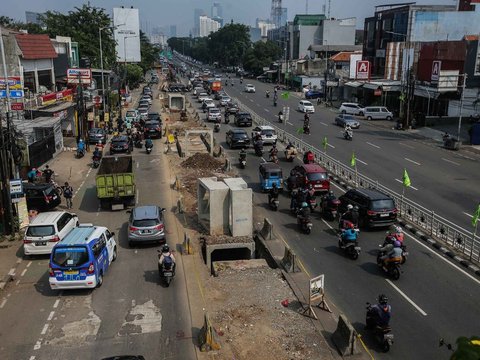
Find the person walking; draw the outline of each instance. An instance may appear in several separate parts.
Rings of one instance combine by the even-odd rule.
[[[73,190],[72,186],[70,186],[68,182],[65,182],[65,184],[63,187],[63,194],[65,198],[67,207],[68,209],[72,209],[73,205],[72,199],[73,197]]]

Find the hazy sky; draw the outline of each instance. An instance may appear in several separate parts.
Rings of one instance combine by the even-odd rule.
[[[113,7],[125,6],[139,8],[141,25],[144,30],[151,29],[155,27],[167,27],[171,25],[177,25],[177,36],[187,36],[193,25],[193,9],[198,8],[204,9],[208,16],[214,0],[133,0],[128,1],[120,0],[91,0],[90,5],[105,8],[111,15]],[[53,10],[61,12],[67,12],[89,1],[72,0],[2,0],[0,14],[19,20],[25,21],[25,11],[42,12],[49,10]],[[215,0],[223,6],[223,17],[226,22],[231,20],[249,25],[255,25],[255,18],[269,18],[271,4],[271,0]],[[398,3],[402,1],[396,0],[331,0],[331,17],[341,18],[352,17],[357,17],[357,28],[363,28],[363,18],[373,15],[375,5]],[[282,6],[288,8],[288,19],[292,20],[295,14],[304,14],[306,9],[306,0],[282,0]],[[308,14],[323,13],[323,7],[329,0],[308,0]],[[457,0],[421,0],[416,4],[441,4],[456,5]]]

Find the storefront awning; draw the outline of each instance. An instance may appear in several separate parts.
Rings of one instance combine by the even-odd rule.
[[[357,88],[362,86],[364,83],[356,81],[352,81],[350,82],[346,82],[345,85],[346,86]]]

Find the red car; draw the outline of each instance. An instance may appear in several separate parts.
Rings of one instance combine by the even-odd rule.
[[[303,164],[294,167],[291,171],[289,177],[287,181],[287,187],[289,191],[295,188],[303,188],[311,183],[316,193],[324,193],[329,191],[330,187],[330,181],[326,169],[317,164]]]

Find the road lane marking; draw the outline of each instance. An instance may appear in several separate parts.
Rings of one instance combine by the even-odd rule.
[[[60,300],[61,299],[57,299],[54,304],[53,307],[53,308],[57,308],[59,304]]]
[[[327,143],[328,146],[334,149],[335,149],[335,146],[334,146],[329,143]]]
[[[138,170],[139,166],[139,162],[136,162],[136,167]]]
[[[385,279],[385,281],[391,285],[397,292],[415,308],[424,316],[427,316],[427,313],[425,312],[412,300],[404,293],[394,284],[388,279]]]
[[[52,320],[55,313],[55,311],[51,311],[47,319],[47,321],[51,321]]]
[[[326,220],[322,218],[322,220],[327,226],[328,227],[332,230],[333,230],[333,228]],[[315,251],[315,248],[314,249]]]
[[[254,102],[253,99],[248,99],[251,101],[249,102]]]
[[[0,308],[3,308],[5,305],[7,301],[8,300],[4,298],[0,304]]]
[[[31,266],[32,262],[31,260],[26,266],[26,268],[29,268]]]
[[[380,146],[370,143],[371,142],[366,142],[367,144],[376,148],[380,149]]]
[[[415,161],[408,158],[404,158],[404,159],[417,165],[420,166],[421,164]]]
[[[321,122],[319,123],[325,126],[327,126],[329,125],[323,122]]]
[[[403,184],[403,181],[399,179],[396,179],[394,180],[400,183]],[[409,187],[415,190],[418,190],[418,188],[416,188],[410,185]]]
[[[138,205],[139,199],[139,191],[137,188],[136,193],[136,202],[135,200],[136,204],[137,205]]]
[[[24,269],[21,274],[20,276],[23,277],[28,269]]]
[[[37,350],[41,348],[41,340],[38,340],[34,346],[34,350]]]
[[[9,271],[8,275],[13,276],[15,275],[15,268],[11,268]]]
[[[462,213],[468,216],[468,217],[473,218],[473,215],[469,214],[465,212]]]
[[[271,111],[265,108],[263,109],[267,112],[269,112]]]
[[[357,158],[356,157],[356,161],[357,161],[365,165],[369,165],[367,163]]]
[[[400,142],[399,144],[406,147],[413,149],[414,149],[414,147],[410,145],[408,145],[404,143]]]
[[[444,158],[440,158],[443,160],[447,162],[451,163],[455,165],[459,166],[462,165],[458,163],[451,160]]]
[[[41,332],[41,335],[45,335],[48,329],[48,326],[50,325],[46,324],[45,324]]]
[[[289,122],[286,123],[290,125],[293,126],[293,123]]]

